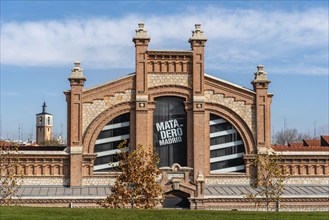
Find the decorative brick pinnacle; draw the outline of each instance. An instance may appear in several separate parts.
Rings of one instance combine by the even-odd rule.
[[[261,64],[257,66],[258,71],[263,71],[264,69],[264,65]]]
[[[75,67],[80,67],[80,61],[75,61],[74,63]]]
[[[252,83],[256,83],[261,82],[270,83],[271,81],[267,79],[267,72],[264,71],[264,65],[258,65],[257,68],[258,70],[255,74],[254,72],[255,76],[255,77],[253,81],[252,82]]]
[[[203,30],[201,28],[201,24],[195,24],[195,30],[192,31],[192,36],[189,40],[190,43],[193,40],[201,40],[206,41],[207,39],[205,35]]]
[[[138,23],[138,29],[134,30],[136,31],[136,37],[135,35],[134,39],[140,39],[140,38],[144,39],[148,39],[151,38],[147,35],[147,31],[144,27],[144,23],[143,22],[139,22],[141,23]]]
[[[80,66],[80,61],[75,61],[74,63],[75,67],[71,70],[71,75],[69,76],[69,80],[72,79],[84,79],[84,80],[86,79],[84,75],[83,74],[83,70]]]

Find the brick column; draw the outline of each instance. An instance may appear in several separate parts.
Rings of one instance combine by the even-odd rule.
[[[205,137],[206,133],[205,132],[205,109],[204,86],[204,49],[207,39],[202,30],[200,24],[196,24],[195,29],[192,33],[192,37],[188,39],[191,46],[193,54],[192,74],[193,86],[193,151],[194,155],[193,156],[194,162],[193,166],[194,170],[194,178],[205,173]]]
[[[194,133],[193,129],[187,129],[187,166],[190,167],[194,167],[194,156],[193,141],[193,137]],[[192,128],[193,126],[193,107],[191,103],[185,102],[185,109],[187,113],[187,128]]]
[[[135,65],[136,71],[136,103],[135,132],[135,144],[137,145],[142,144],[145,148],[149,144],[148,137],[153,134],[148,133],[148,126],[149,122],[148,111],[147,78],[147,54],[146,54],[149,41],[150,43],[150,38],[151,37],[147,36],[147,31],[144,27],[144,23],[139,23],[138,26],[135,37],[132,39],[135,44],[135,57],[136,67]]]
[[[77,61],[74,68],[72,69],[72,73],[68,79],[70,82],[71,90],[65,92],[66,97],[68,114],[67,117],[67,131],[68,145],[70,152],[70,186],[81,186],[82,184],[82,129],[82,93],[84,83],[86,79],[83,74],[83,70],[80,66],[80,63]]]
[[[256,93],[256,122],[257,120],[256,129],[256,145],[257,149],[267,148],[271,148],[271,121],[270,108],[272,97],[273,95],[268,93],[268,86],[271,81],[267,79],[267,74],[264,70],[264,65],[257,65],[258,70],[255,74],[255,79],[251,82],[254,86],[254,90]]]

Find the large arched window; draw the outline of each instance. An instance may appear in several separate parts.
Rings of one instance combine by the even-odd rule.
[[[170,96],[166,97],[160,97],[155,99],[155,108],[153,120],[154,120],[154,131],[153,138],[154,146],[156,151],[159,155],[160,159],[159,166],[161,167],[172,166],[173,163],[177,163],[183,166],[187,166],[187,146],[186,123],[186,114],[184,102],[184,99],[179,97],[173,97]]]
[[[129,141],[130,133],[130,114],[128,113],[119,116],[110,121],[106,126],[104,126],[97,138],[94,148],[94,151],[97,155],[94,164],[94,172],[107,172],[113,170],[113,168],[117,166],[118,162],[117,157],[118,150],[117,148],[120,143],[125,140]]]
[[[245,172],[245,164],[243,158],[245,151],[244,145],[240,135],[236,129],[226,120],[214,114],[210,114],[210,124],[209,122],[210,130],[210,174],[217,174],[235,172]]]

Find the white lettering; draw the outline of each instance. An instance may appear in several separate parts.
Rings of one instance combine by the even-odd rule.
[[[164,131],[160,131],[161,139],[163,139],[161,140],[166,139],[166,132]]]
[[[161,146],[175,143],[179,143],[182,142],[182,138],[180,137],[174,137],[176,138],[172,138],[163,140],[159,140],[160,147]]]
[[[165,129],[164,126],[163,122],[159,122],[161,123],[156,123],[157,131],[161,131]]]
[[[177,119],[175,119],[174,122],[174,128],[179,127],[179,125]]]
[[[176,143],[182,142],[183,129],[180,127],[183,127],[183,125],[179,125],[177,118],[172,120],[170,120],[162,122],[156,123],[156,128],[160,135],[161,140],[159,140],[159,145],[161,146]]]
[[[177,137],[177,134],[176,129],[172,129],[171,132],[173,137]]]
[[[166,130],[171,128],[170,123],[169,125],[169,121],[165,121],[164,124],[165,122],[165,128]]]
[[[167,138],[171,138],[172,137],[171,134],[171,130],[166,130],[166,132]]]

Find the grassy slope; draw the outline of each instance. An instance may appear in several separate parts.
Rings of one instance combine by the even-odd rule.
[[[101,209],[79,209],[57,208],[43,208],[21,207],[0,207],[0,220],[6,220],[13,219],[17,220],[22,219],[27,220],[31,219],[36,220],[66,220],[73,220],[77,219],[90,220],[102,219],[121,220],[137,219],[142,220],[170,220],[174,219],[193,220],[206,220],[219,219],[223,220],[227,219],[236,220],[260,219],[301,220],[307,220],[311,219],[318,220],[324,219],[329,220],[329,212],[282,212],[278,213],[272,212],[253,212],[231,211],[204,211],[182,210],[123,210]]]

